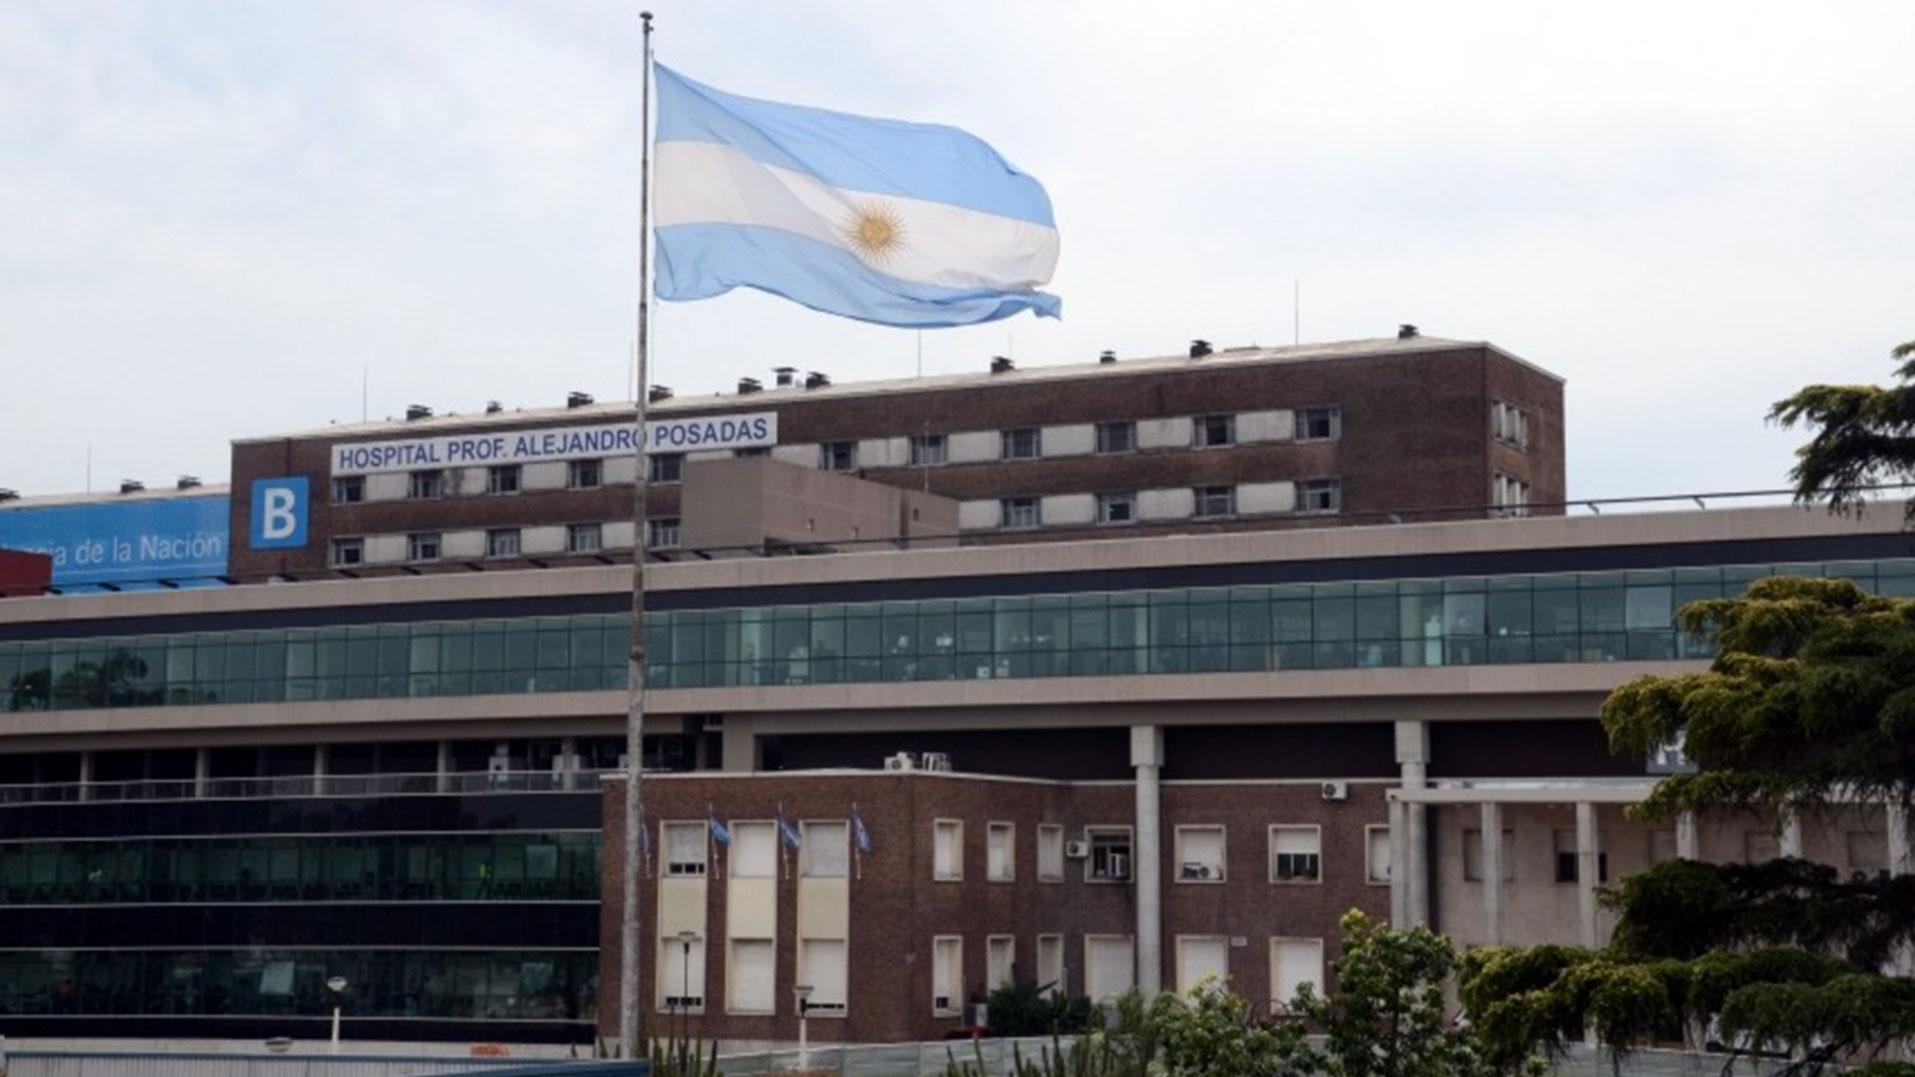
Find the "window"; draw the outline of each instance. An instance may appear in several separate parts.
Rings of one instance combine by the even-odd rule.
[[[733,450],[733,458],[745,458],[768,457],[772,454],[769,446],[753,446]]]
[[[774,824],[770,822],[735,822],[730,825],[732,839],[727,852],[727,859],[732,878],[775,878],[777,863],[777,841]]]
[[[661,1009],[669,1012],[702,1010],[705,976],[704,939],[694,939],[687,943],[675,938],[662,938],[660,960],[656,966]]]
[[[364,542],[362,538],[334,538],[331,543],[331,564],[336,567],[350,567],[364,564]]]
[[[833,441],[820,444],[820,468],[827,471],[848,471],[856,468],[856,441]]]
[[[993,822],[987,826],[987,880],[1001,882],[1015,879],[1015,824]]]
[[[962,937],[940,936],[932,940],[932,1008],[934,1016],[955,1016],[959,1014],[963,999],[963,972]]]
[[[933,879],[941,881],[958,880],[962,878],[962,822],[955,820],[938,820],[934,822],[933,867]]]
[[[1054,824],[1040,824],[1037,828],[1037,877],[1040,882],[1062,882],[1064,874],[1064,827]]]
[[[1273,1012],[1287,1012],[1302,987],[1307,983],[1320,996],[1323,992],[1323,944],[1320,938],[1290,938],[1278,937],[1271,940],[1271,997]]]
[[[1132,841],[1130,827],[1087,829],[1088,855],[1086,863],[1086,880],[1096,882],[1124,882],[1130,879]]]
[[[1040,504],[1038,499],[1033,497],[1003,498],[1001,504],[1002,527],[1007,529],[1030,528],[1038,527],[1041,522]]]
[[[1036,946],[1036,983],[1041,993],[1047,996],[1054,997],[1067,994],[1067,986],[1064,982],[1064,936],[1057,934],[1037,935]]]
[[[1852,880],[1859,882],[1877,878],[1886,878],[1889,871],[1887,832],[1886,827],[1863,831],[1846,831],[1845,838],[1847,860]]]
[[[407,557],[409,561],[428,561],[437,560],[441,556],[442,542],[440,533],[416,533],[408,536],[408,552]]]
[[[599,458],[568,461],[567,486],[574,489],[593,488],[602,485],[602,462]]]
[[[1295,428],[1294,435],[1296,440],[1333,440],[1340,437],[1340,409],[1332,407],[1304,408],[1295,412]]]
[[[498,465],[487,468],[487,484],[486,489],[488,494],[510,494],[519,492],[521,488],[522,473],[520,465]]]
[[[1233,515],[1236,510],[1235,488],[1231,486],[1201,486],[1194,489],[1194,515],[1198,517],[1217,517]]]
[[[1579,872],[1576,831],[1572,829],[1555,829],[1552,834],[1555,856],[1555,881],[1559,883],[1574,883],[1579,881]],[[1598,881],[1606,883],[1608,879],[1607,852],[1598,850]]]
[[[1086,935],[1085,940],[1085,993],[1094,1003],[1103,1004],[1128,993],[1134,986],[1134,954],[1131,937],[1121,935]]]
[[[573,553],[589,553],[599,551],[602,547],[602,525],[595,523],[567,525],[566,551]]]
[[[1502,402],[1492,402],[1491,407],[1491,433],[1495,440],[1525,450],[1529,443],[1529,425],[1527,412],[1515,405]]]
[[[1001,459],[1032,459],[1041,456],[1041,431],[1037,428],[1022,428],[1001,431]]]
[[[775,948],[772,939],[733,939],[730,943],[731,966],[727,978],[730,995],[726,1010],[733,1013],[766,1014],[775,1013],[776,1004],[775,981]]]
[[[488,530],[486,534],[486,557],[517,557],[521,551],[521,533],[518,528]]]
[[[1511,476],[1498,473],[1493,477],[1492,490],[1492,503],[1494,507],[1507,510],[1507,515],[1527,515],[1526,509],[1530,502],[1531,492],[1530,484]]]
[[[443,497],[444,475],[442,471],[433,470],[410,472],[408,480],[408,498],[419,499]]]
[[[1136,424],[1130,421],[1097,423],[1095,431],[1095,452],[1100,453],[1119,453],[1133,451],[1136,447]]]
[[[683,453],[662,453],[648,456],[648,481],[654,483],[676,483],[682,480],[684,457]]]
[[[948,458],[948,443],[947,436],[943,434],[928,434],[910,437],[910,464],[916,466],[940,465],[946,463]]]
[[[1340,480],[1334,479],[1305,480],[1297,484],[1297,504],[1299,513],[1332,513],[1340,511]]]
[[[1183,936],[1176,939],[1176,985],[1179,993],[1187,993],[1208,977],[1220,982],[1228,980],[1228,954],[1229,940],[1225,937],[1195,937]]]
[[[331,482],[331,501],[336,504],[345,504],[362,502],[365,498],[365,482],[362,476],[334,477]]]
[[[1235,415],[1227,415],[1201,416],[1194,420],[1194,430],[1197,447],[1216,447],[1232,445],[1235,441]]]
[[[1225,878],[1225,828],[1221,826],[1181,826],[1174,829],[1176,876],[1177,882],[1223,882]]]
[[[647,540],[646,544],[648,549],[671,549],[679,547],[681,540],[681,529],[680,518],[674,517],[647,519]]]
[[[840,939],[807,939],[800,939],[796,972],[799,983],[809,984],[814,989],[806,1002],[807,1013],[845,1014],[847,1006],[846,940]]]
[[[1276,825],[1269,828],[1271,865],[1270,878],[1272,882],[1287,883],[1315,883],[1321,881],[1320,828],[1313,825],[1286,826]]]
[[[662,823],[662,845],[665,851],[666,875],[671,876],[702,876],[706,874],[708,824],[703,822]]]
[[[1134,522],[1136,518],[1136,496],[1134,492],[1098,493],[1096,500],[1096,521],[1101,524],[1122,524]]]
[[[847,822],[801,822],[800,827],[800,874],[807,878],[844,878],[848,876],[848,835],[849,827]]]
[[[990,935],[986,939],[987,948],[986,991],[992,991],[1013,986],[1015,965],[1015,937],[1007,935]]]
[[[1462,831],[1463,875],[1465,881],[1482,881],[1484,877],[1482,859],[1483,847],[1481,829],[1466,829]],[[1502,879],[1506,882],[1515,881],[1515,840],[1513,830],[1503,829],[1502,834]]]
[[[1373,885],[1389,885],[1391,873],[1392,852],[1389,827],[1385,825],[1372,825],[1365,828],[1366,856],[1366,883]]]

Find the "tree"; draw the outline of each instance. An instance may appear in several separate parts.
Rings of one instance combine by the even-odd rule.
[[[1769,419],[1789,428],[1799,424],[1815,429],[1811,440],[1797,450],[1797,463],[1791,472],[1798,500],[1807,502],[1825,498],[1837,510],[1859,508],[1868,487],[1882,482],[1915,480],[1915,340],[1894,347],[1891,354],[1900,364],[1896,373],[1903,384],[1891,387],[1812,385],[1773,405]],[[1915,502],[1911,502],[1908,512],[1915,515]]]

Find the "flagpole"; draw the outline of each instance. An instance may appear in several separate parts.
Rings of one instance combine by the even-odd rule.
[[[645,582],[647,461],[644,448],[648,383],[650,220],[652,13],[641,11],[643,52],[641,104],[640,273],[637,324],[634,445],[633,556],[630,653],[628,667],[627,758],[624,823],[619,1040],[620,1058],[636,1059],[638,1044],[640,923],[639,902],[642,812],[642,740],[645,704]]]

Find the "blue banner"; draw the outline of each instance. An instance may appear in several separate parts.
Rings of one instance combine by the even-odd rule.
[[[199,496],[0,509],[0,547],[49,554],[53,560],[53,585],[65,588],[104,584],[148,584],[161,579],[204,584],[228,572],[229,502],[225,493]]]

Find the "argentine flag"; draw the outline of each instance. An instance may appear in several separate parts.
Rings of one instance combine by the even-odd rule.
[[[870,118],[740,97],[714,90],[659,64],[654,209],[659,299],[702,300],[742,286],[763,290],[825,312],[890,326],[939,327],[991,321],[1025,310],[1057,318],[1060,299],[1035,289],[1050,279],[1060,250],[1048,196],[1036,180],[1020,172],[982,141],[956,128]]]

